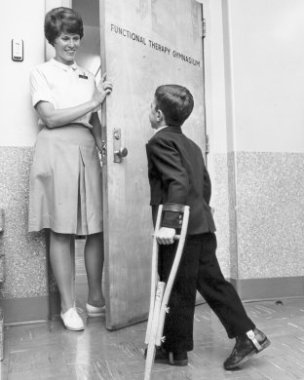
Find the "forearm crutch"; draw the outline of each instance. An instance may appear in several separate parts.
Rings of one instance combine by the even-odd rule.
[[[171,292],[180,262],[184,246],[187,231],[189,216],[189,206],[184,206],[182,212],[183,216],[180,234],[175,236],[178,242],[174,260],[172,266],[167,282],[158,281],[158,258],[159,246],[156,237],[156,233],[154,233],[153,239],[152,256],[151,285],[150,304],[148,321],[145,340],[145,344],[148,345],[146,353],[145,375],[144,380],[150,380],[155,354],[156,347],[160,347],[163,340],[163,332],[166,313],[169,312],[168,304]],[[159,229],[161,224],[163,205],[160,205],[158,209],[157,218],[155,228],[155,232]]]

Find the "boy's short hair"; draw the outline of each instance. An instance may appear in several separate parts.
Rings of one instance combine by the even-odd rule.
[[[164,115],[165,121],[168,126],[181,126],[184,122],[190,115],[192,111],[194,106],[194,102],[193,97],[189,90],[185,87],[178,85],[172,84],[167,85],[162,85],[157,88],[155,92],[155,101],[156,109],[160,109]]]
[[[60,36],[61,33],[67,33],[78,34],[82,38],[84,33],[83,32],[83,23],[82,19],[73,9],[65,7],[59,7],[51,10],[45,15],[44,30],[45,36],[49,43],[53,45],[56,38]]]

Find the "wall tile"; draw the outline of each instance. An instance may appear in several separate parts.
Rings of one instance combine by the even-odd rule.
[[[18,298],[39,296],[47,294],[46,249],[44,235],[41,233],[27,233],[28,199],[28,186],[29,170],[33,152],[32,148],[18,147],[0,147],[0,207],[4,209],[5,215],[5,227],[4,231],[0,237],[0,250],[5,259],[4,266],[4,284],[2,290],[3,298]]]

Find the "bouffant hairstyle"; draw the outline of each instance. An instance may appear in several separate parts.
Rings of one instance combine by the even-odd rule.
[[[60,36],[61,33],[67,33],[78,34],[82,38],[84,33],[83,32],[83,23],[82,19],[73,9],[65,7],[59,7],[51,10],[47,13],[45,17],[44,30],[45,36],[48,42],[53,45],[56,38]]]
[[[194,102],[193,97],[189,90],[183,86],[172,84],[167,85],[163,85],[158,87],[155,92],[155,101],[156,109],[160,109],[164,115],[165,121],[168,126],[173,126],[177,127],[181,126],[184,122],[190,115],[192,111],[194,106]]]

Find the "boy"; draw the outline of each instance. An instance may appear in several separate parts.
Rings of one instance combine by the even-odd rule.
[[[151,194],[152,217],[155,222],[158,205],[162,204],[166,207],[160,229],[157,233],[157,240],[160,245],[159,254],[159,273],[161,280],[166,281],[169,275],[176,248],[174,237],[180,224],[180,214],[181,206],[190,205],[190,215],[186,241],[181,261],[169,302],[170,311],[166,318],[164,330],[165,341],[160,350],[156,352],[155,361],[183,366],[188,364],[187,352],[193,349],[193,325],[196,291],[198,290],[218,317],[225,328],[229,338],[236,338],[235,348],[224,363],[224,369],[231,370],[238,367],[253,354],[265,349],[271,343],[262,331],[257,329],[247,315],[242,303],[233,286],[223,278],[216,256],[216,245],[215,226],[209,204],[211,193],[211,185],[200,148],[182,133],[181,126],[190,115],[194,105],[193,97],[187,88],[177,85],[164,85],[157,88],[151,107],[149,118],[155,133],[147,145],[148,171]]]

